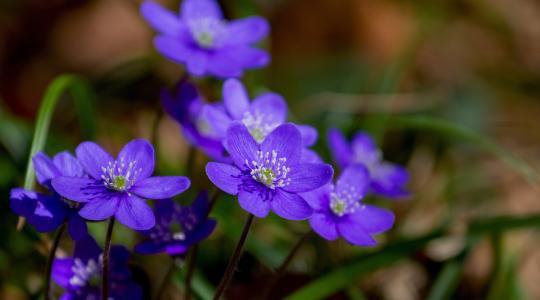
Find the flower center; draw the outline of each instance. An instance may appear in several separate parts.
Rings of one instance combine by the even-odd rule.
[[[274,189],[277,187],[282,187],[287,186],[290,182],[290,178],[287,178],[288,173],[290,172],[290,168],[286,166],[286,157],[279,157],[276,151],[272,150],[271,152],[266,152],[258,151],[258,161],[252,161],[250,164],[246,159],[246,165],[251,169],[250,174],[253,179],[261,183],[270,189]]]
[[[102,256],[100,256],[99,261],[89,259],[86,264],[82,262],[79,258],[75,258],[73,263],[72,270],[73,274],[69,281],[71,285],[81,287],[88,285],[89,286],[99,286],[100,282],[100,277],[102,261]]]
[[[347,186],[337,191],[333,190],[330,194],[330,208],[334,214],[340,217],[349,214],[354,213],[357,209],[361,208],[360,200],[362,196],[353,186]]]
[[[271,116],[266,114],[261,113],[258,111],[252,112],[246,112],[243,117],[242,121],[244,125],[245,125],[252,136],[260,144],[270,132],[271,133],[279,124],[271,121]]]
[[[102,173],[101,177],[103,181],[105,186],[110,189],[117,191],[125,191],[129,189],[135,182],[138,176],[142,170],[142,168],[137,168],[137,161],[130,161],[127,165],[123,158],[121,158],[120,161],[109,162],[107,166],[101,166]]]
[[[198,46],[207,49],[211,49],[217,45],[216,40],[225,33],[224,22],[216,19],[210,18],[201,18],[199,19],[191,20],[188,25],[192,33],[194,39]]]

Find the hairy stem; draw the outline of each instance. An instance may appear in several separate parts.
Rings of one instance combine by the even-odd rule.
[[[103,256],[102,279],[102,300],[106,300],[109,299],[109,256],[110,252],[111,244],[113,229],[115,222],[115,218],[111,217],[109,220],[106,236],[105,245],[103,252]]]
[[[162,282],[156,295],[156,298],[154,299],[158,300],[162,299],[164,293],[167,287],[170,280],[170,278],[174,272],[176,268],[176,263],[174,257],[170,264]]]
[[[52,267],[61,238],[66,227],[66,223],[63,223],[58,230],[56,234],[51,248],[48,256],[46,268],[45,292],[45,298],[46,300],[50,300],[51,278]]]
[[[213,298],[215,300],[219,300],[226,290],[233,276],[239,261],[242,254],[244,245],[247,239],[248,234],[252,225],[254,217],[251,213],[249,215],[245,222],[240,238],[232,255],[230,259],[224,274],[218,286],[216,293]]]

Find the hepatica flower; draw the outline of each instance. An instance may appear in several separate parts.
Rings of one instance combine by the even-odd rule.
[[[84,219],[99,221],[113,216],[126,226],[136,230],[147,230],[155,225],[155,217],[150,207],[146,204],[144,199],[164,199],[172,197],[181,193],[189,187],[190,183],[188,178],[180,176],[151,177],[154,170],[154,149],[146,140],[136,139],[125,145],[116,160],[94,142],[83,142],[76,148],[76,156],[90,178],[65,177],[67,176],[57,177],[52,180],[52,185],[59,194],[71,200],[85,204],[79,213]]]
[[[266,20],[260,17],[250,17],[233,21],[225,20],[217,2],[213,0],[182,0],[179,16],[152,1],[145,1],[141,7],[141,14],[159,34],[154,41],[155,46],[160,53],[171,60],[187,66],[188,73],[197,76],[204,76],[208,75],[220,77],[232,77],[241,76],[245,69],[265,67],[269,61],[269,55],[265,52],[251,46],[267,36],[269,30],[269,26]]]
[[[206,172],[210,180],[222,190],[232,195],[237,195],[240,206],[245,210],[254,215],[262,218],[268,215],[271,210],[282,218],[293,220],[303,220],[311,216],[313,210],[299,194],[318,188],[330,181],[333,173],[330,165],[318,163],[304,163],[300,162],[303,146],[298,142],[301,138],[300,133],[294,124],[282,124],[274,130],[259,144],[252,136],[247,127],[242,124],[238,123],[232,125],[227,131],[225,143],[234,165],[213,162],[207,163]]]
[[[235,121],[239,121],[243,123],[257,143],[261,143],[273,130],[286,121],[288,107],[284,99],[279,95],[275,93],[263,93],[250,102],[247,92],[243,84],[238,79],[229,79],[224,82],[222,91],[224,108],[208,105],[203,109],[203,114],[217,137],[224,139],[228,128]],[[305,125],[296,125],[302,136],[302,142],[304,146],[311,146],[317,141],[317,132],[313,127]]]
[[[194,146],[199,148],[210,157],[217,160],[223,160],[224,154],[224,149],[222,145],[221,139],[217,137],[207,120],[203,116],[202,111],[205,104],[194,85],[186,80],[182,80],[177,86],[172,94],[168,91],[164,90],[161,95],[162,104],[166,112],[180,124],[184,137]]]
[[[92,238],[89,238],[76,243],[73,257],[63,258],[56,258],[53,263],[52,277],[55,282],[65,290],[60,299],[65,300],[79,300],[77,299],[98,300],[101,296],[102,260],[102,250]],[[142,288],[134,282],[130,271],[128,267],[129,253],[125,247],[113,245],[110,250],[109,281],[109,299],[130,299],[135,300],[142,299]]]
[[[392,227],[394,220],[394,215],[389,211],[370,205],[362,204],[361,201],[368,190],[370,182],[369,174],[363,166],[359,165],[353,165],[346,168],[338,179],[335,185],[329,184],[317,190],[301,194],[314,209],[314,213],[309,222],[313,230],[327,240],[333,240],[342,237],[351,244],[361,246],[372,246],[376,245],[376,241],[372,235],[384,232]]]
[[[360,164],[367,168],[370,178],[370,192],[383,196],[391,198],[401,198],[409,195],[405,186],[409,179],[408,172],[403,167],[384,161],[381,152],[377,147],[373,139],[367,133],[359,132],[354,136],[350,145],[346,140],[342,133],[336,129],[330,129],[328,138],[330,149],[335,162],[342,168],[354,164]]]
[[[15,188],[11,190],[10,199],[10,205],[13,211],[19,215],[26,218],[27,222],[34,227],[40,232],[48,232],[53,231],[66,221],[70,235],[74,240],[79,240],[87,236],[87,229],[85,221],[79,216],[78,212],[81,207],[79,203],[73,202],[64,198],[54,191],[51,185],[51,179],[61,176],[69,176],[82,178],[86,176],[82,167],[75,157],[68,152],[60,152],[51,159],[43,153],[39,152],[34,156],[32,160],[38,182],[51,192],[46,194],[26,190],[22,188]]]
[[[174,257],[184,255],[188,251],[191,246],[196,244],[208,237],[213,231],[216,225],[216,221],[208,218],[209,208],[208,198],[206,192],[201,192],[191,206],[180,206],[169,199],[160,201],[156,203],[156,226],[144,233],[148,238],[135,247],[135,251],[144,254],[152,254],[165,252],[169,255]]]

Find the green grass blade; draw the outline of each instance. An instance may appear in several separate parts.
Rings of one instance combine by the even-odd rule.
[[[448,138],[453,138],[467,142],[479,147],[484,150],[494,155],[506,163],[524,177],[530,183],[534,185],[538,184],[540,177],[537,171],[531,167],[528,163],[481,134],[459,125],[454,124],[448,121],[431,117],[423,116],[393,116],[388,121],[388,126],[393,127],[432,131]],[[365,119],[378,118],[376,115]]]
[[[211,300],[215,292],[215,288],[212,285],[203,275],[199,270],[195,270],[192,279],[192,289],[194,293],[201,299],[206,300]],[[175,282],[178,287],[184,289],[185,268],[181,269],[175,277]]]
[[[92,95],[87,83],[83,80],[73,75],[61,75],[54,80],[49,86],[45,93],[43,100],[39,109],[33,137],[29,155],[24,184],[25,189],[33,189],[35,184],[34,179],[34,170],[32,166],[32,157],[44,148],[53,114],[56,106],[59,100],[65,92],[70,92],[78,112],[83,133],[85,136],[92,137],[94,132],[92,109]]]
[[[364,275],[368,274],[379,268],[389,265],[423,248],[426,244],[432,240],[442,236],[443,230],[436,230],[436,231],[418,238],[400,241],[387,246],[377,252],[363,255],[350,263],[338,268],[308,284],[295,292],[286,298],[287,300],[318,299],[323,299],[347,287]]]
[[[462,262],[454,260],[447,263],[437,278],[434,285],[427,298],[429,300],[437,300],[450,299],[451,295],[458,283],[462,270]]]

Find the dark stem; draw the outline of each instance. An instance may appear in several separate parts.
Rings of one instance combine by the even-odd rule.
[[[196,171],[195,168],[197,156],[197,151],[195,147],[194,146],[190,146],[188,151],[186,169],[188,176],[188,177],[192,178],[196,175],[195,172]]]
[[[162,119],[164,114],[162,109],[159,105],[158,108],[156,112],[155,118],[152,125],[151,132],[151,144],[154,145],[157,149],[158,145],[157,144],[159,127],[161,119]]]
[[[242,254],[244,245],[246,241],[249,231],[253,222],[254,216],[250,213],[245,222],[240,238],[232,255],[230,259],[224,274],[218,286],[216,293],[213,298],[215,300],[219,300],[226,290],[233,276],[238,264],[240,258]]]
[[[222,192],[218,189],[214,189],[216,190],[214,191],[209,202],[209,206],[207,215],[209,215],[212,210],[214,207],[221,193]]]
[[[54,260],[56,256],[56,252],[58,248],[61,238],[66,227],[66,223],[63,223],[58,230],[56,234],[51,248],[48,256],[46,268],[45,292],[45,298],[46,300],[50,300],[51,276],[52,268]]]
[[[195,245],[192,249],[190,253],[190,256],[187,268],[187,271],[185,279],[185,298],[186,300],[190,300],[191,298],[191,283],[196,264],[197,255],[198,249],[198,245]]]
[[[106,300],[109,299],[109,257],[111,245],[112,236],[115,219],[113,216],[109,220],[106,236],[105,245],[103,252],[103,256],[102,279],[102,300]]]
[[[156,300],[158,300],[162,299],[162,297],[167,287],[170,280],[170,278],[174,272],[176,268],[176,266],[174,258],[173,259],[170,264],[162,282],[156,295]]]
[[[272,277],[269,282],[266,286],[262,294],[261,299],[269,299],[270,293],[273,288],[283,276],[289,265],[296,255],[298,251],[307,239],[311,233],[311,230],[309,230],[303,234],[293,247],[283,262]]]

